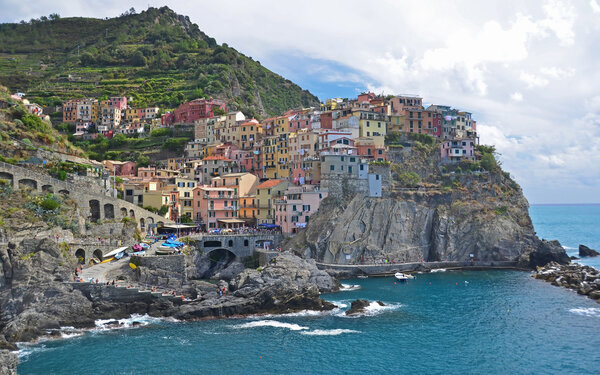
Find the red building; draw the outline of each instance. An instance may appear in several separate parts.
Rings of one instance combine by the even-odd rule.
[[[321,127],[323,129],[332,129],[332,122],[333,120],[331,111],[327,111],[329,112],[325,112],[321,113],[320,117]]]
[[[220,108],[223,112],[227,112],[226,106],[224,100],[214,99],[196,99],[189,102],[183,103],[171,113],[163,114],[162,121],[162,125],[172,125],[176,123],[192,123],[196,120],[213,117],[215,108]]]

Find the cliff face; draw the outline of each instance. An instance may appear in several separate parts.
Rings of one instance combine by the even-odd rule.
[[[371,264],[387,260],[391,262],[452,261],[519,261],[522,266],[532,266],[544,261],[547,257],[564,262],[569,262],[558,242],[542,242],[536,236],[528,211],[528,203],[518,185],[501,171],[469,173],[443,174],[432,168],[422,168],[429,163],[418,162],[418,174],[423,180],[419,188],[407,189],[400,187],[393,175],[407,172],[397,168],[410,168],[410,164],[392,164],[392,182],[383,188],[383,198],[366,197],[360,193],[349,197],[332,196],[326,199],[316,215],[312,216],[306,231],[287,241],[284,247],[321,262],[335,264]],[[540,251],[550,256],[540,256]],[[530,254],[536,254],[531,261]]]

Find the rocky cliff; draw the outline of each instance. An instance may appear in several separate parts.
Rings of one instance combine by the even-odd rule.
[[[428,148],[421,145],[415,150],[404,148],[397,155],[401,161],[390,163],[390,178],[382,178],[391,182],[383,188],[382,198],[366,197],[362,194],[330,195],[323,203],[317,214],[313,215],[307,229],[289,240],[284,247],[321,262],[335,264],[369,264],[381,262],[462,261],[519,261],[521,266],[530,267],[554,260],[569,263],[568,258],[558,242],[543,242],[536,236],[528,211],[529,205],[517,183],[498,168],[490,171],[481,170],[449,173],[439,168],[439,152],[435,145]],[[418,181],[413,187],[406,187],[406,175]],[[394,161],[393,150],[390,156]]]

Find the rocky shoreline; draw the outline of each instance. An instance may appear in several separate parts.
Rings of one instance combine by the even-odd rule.
[[[555,262],[551,262],[542,267],[538,267],[537,271],[531,277],[551,283],[552,285],[567,288],[576,291],[579,295],[584,295],[600,303],[600,271],[592,267],[575,263],[562,265]]]

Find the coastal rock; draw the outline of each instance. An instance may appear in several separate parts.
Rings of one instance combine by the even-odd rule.
[[[345,315],[355,315],[365,313],[368,306],[370,306],[371,302],[367,300],[359,299],[357,299],[351,303],[351,307],[345,313]],[[381,306],[385,306],[385,304],[381,301],[376,301],[377,304]]]
[[[561,245],[558,240],[549,241],[545,240],[541,240],[535,251],[529,253],[527,267],[534,269],[539,266],[543,266],[551,262],[555,262],[559,264],[570,264],[570,259]],[[522,258],[526,261],[527,256]]]
[[[599,256],[600,254],[599,252],[586,246],[582,244],[580,244],[579,247],[579,256],[582,257],[592,257]]]
[[[411,263],[448,261],[453,262],[469,262],[473,260],[490,263],[499,261],[518,262],[521,266],[532,268],[550,261],[569,262],[568,257],[558,243],[539,240],[535,235],[528,212],[528,204],[519,190],[500,212],[508,212],[501,214],[496,213],[492,202],[487,202],[483,192],[479,203],[457,204],[452,196],[438,195],[411,200],[405,200],[400,197],[371,198],[357,195],[345,205],[331,198],[324,199],[320,210],[313,216],[306,230],[291,238],[282,247],[294,251],[323,263],[346,265],[374,264],[387,262],[400,263]]]
[[[365,308],[369,306],[370,305],[370,301],[361,299],[356,299],[358,300],[352,301],[350,309],[349,309],[344,313],[347,315],[354,315],[365,312]]]
[[[532,276],[537,279],[541,279],[554,285],[571,289],[582,295],[586,295],[590,298],[600,302],[600,272],[592,267],[575,263],[573,264],[560,264],[556,262],[551,262],[542,267],[538,267],[536,272]]]
[[[0,350],[0,375],[17,375],[18,356],[15,354],[7,350]]]

